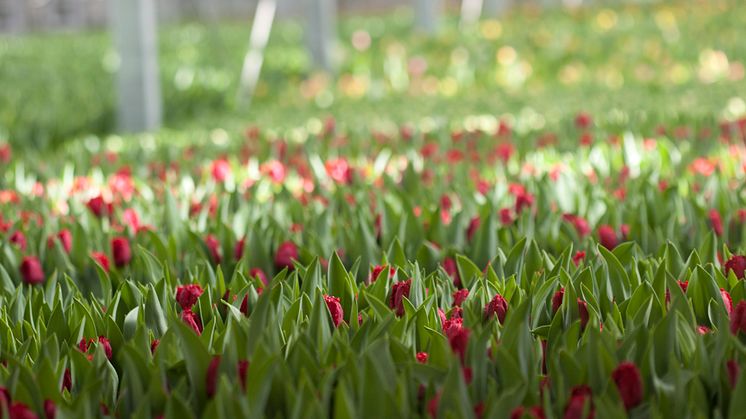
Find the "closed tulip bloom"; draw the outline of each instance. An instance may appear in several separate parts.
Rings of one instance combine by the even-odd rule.
[[[453,297],[453,304],[451,304],[455,307],[460,307],[467,298],[469,294],[469,290],[467,289],[461,289],[454,292]]]
[[[220,264],[222,260],[220,248],[220,242],[215,236],[210,234],[205,239],[205,243],[208,249],[210,256],[212,260],[215,264]]]
[[[391,293],[389,300],[389,307],[396,311],[396,315],[400,317],[404,315],[404,311],[403,298],[409,296],[411,285],[411,279],[396,283],[393,285]]]
[[[115,265],[119,268],[123,267],[129,264],[131,260],[132,256],[129,242],[127,238],[119,236],[121,237],[114,237],[111,242],[111,249]]]
[[[504,323],[505,319],[508,309],[508,304],[504,297],[497,293],[484,309],[484,316],[487,320],[491,318],[496,315],[498,319],[501,324]]]
[[[10,243],[16,246],[23,251],[25,251],[27,247],[27,241],[25,235],[20,231],[15,231],[8,239]]]
[[[202,332],[202,327],[198,317],[191,309],[181,311],[181,319],[192,329],[200,336]]]
[[[45,281],[45,276],[39,259],[33,256],[25,256],[22,261],[20,266],[20,270],[24,283],[31,285],[39,284]]]
[[[339,299],[340,298],[328,295],[324,295],[324,299],[331,316],[334,326],[337,327],[343,322],[344,318],[344,312]]]
[[[616,385],[625,407],[628,411],[641,403],[643,399],[643,383],[638,369],[635,364],[628,362],[622,362],[612,373],[612,378]]]
[[[281,244],[278,248],[275,255],[275,266],[279,269],[287,268],[287,269],[291,270],[294,268],[293,261],[298,259],[298,251],[297,247],[294,243],[290,241],[286,241]]]
[[[746,300],[740,301],[732,312],[731,317],[730,326],[730,330],[732,334],[737,335],[739,331],[745,333],[746,333]]]
[[[737,279],[746,279],[745,271],[746,273],[746,256],[740,255],[733,255],[725,264],[725,274],[727,275],[732,271]]]
[[[206,393],[208,398],[212,398],[215,394],[217,389],[217,382],[221,358],[219,355],[215,355],[211,360],[207,370],[206,377]]]
[[[552,298],[552,312],[555,313],[559,310],[563,301],[565,291],[564,288],[561,288],[555,292]]]
[[[177,286],[176,293],[176,299],[177,303],[181,306],[182,310],[187,310],[192,308],[204,291],[199,284],[190,284],[184,285]]]
[[[599,241],[602,246],[609,250],[612,250],[618,245],[616,233],[612,227],[608,225],[603,225],[598,228]]]
[[[90,257],[102,267],[104,271],[108,273],[110,270],[110,262],[108,257],[105,253],[101,252],[91,252]]]

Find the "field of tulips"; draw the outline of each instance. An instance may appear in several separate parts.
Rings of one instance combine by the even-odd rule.
[[[524,134],[511,121],[479,117],[464,125],[427,123],[363,128],[329,120],[310,120],[286,136],[267,127],[250,127],[240,135],[214,135],[203,143],[178,145],[147,136],[126,143],[117,137],[73,143],[55,158],[42,159],[0,143],[0,409],[12,418],[157,417],[173,418],[296,417],[375,418],[385,417],[584,418],[742,417],[746,411],[746,285],[746,119],[725,120],[709,125],[664,124],[653,132],[615,131],[584,112],[565,122],[562,131]]]

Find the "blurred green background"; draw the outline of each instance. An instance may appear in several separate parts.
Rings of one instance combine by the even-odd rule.
[[[272,31],[258,90],[250,108],[236,106],[235,100],[242,61],[248,42],[251,22],[224,22],[219,24],[185,23],[160,28],[160,61],[166,129],[186,132],[224,128],[238,131],[253,123],[280,128],[303,124],[308,118],[332,115],[348,124],[374,124],[381,121],[401,122],[427,117],[455,119],[479,113],[532,120],[533,128],[543,129],[573,116],[579,110],[591,111],[598,121],[652,130],[660,121],[712,121],[746,114],[744,67],[746,60],[746,4],[737,0],[703,1],[681,0],[647,4],[616,3],[571,9],[513,8],[499,20],[491,19],[463,28],[454,14],[447,17],[441,32],[432,39],[413,31],[413,16],[404,10],[382,15],[340,18],[337,74],[332,77],[312,71],[303,42],[303,30],[298,22],[280,21]],[[114,75],[119,61],[107,32],[55,33],[0,37],[0,137],[18,147],[48,148],[75,138],[113,133],[115,126]]]

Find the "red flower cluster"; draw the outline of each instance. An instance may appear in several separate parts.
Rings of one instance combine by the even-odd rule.
[[[91,339],[86,340],[85,338],[82,338],[78,345],[79,350],[84,353],[87,353],[93,343],[97,342],[104,350],[105,354],[108,359],[111,359],[113,354],[112,349],[110,342],[107,338],[103,336],[99,336],[97,340]],[[88,354],[88,358],[90,361],[93,357],[92,354]]]

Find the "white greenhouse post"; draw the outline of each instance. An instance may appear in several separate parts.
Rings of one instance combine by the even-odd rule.
[[[264,50],[268,42],[275,16],[277,5],[276,0],[259,0],[255,14],[251,30],[249,44],[249,48],[244,58],[240,81],[240,85],[238,93],[238,103],[250,102],[259,79],[264,56]]]
[[[490,18],[499,17],[506,12],[510,5],[510,0],[484,0],[482,16]]]
[[[428,34],[433,34],[438,31],[441,9],[442,5],[440,0],[415,0],[415,24],[417,29]]]
[[[336,4],[336,0],[306,0],[307,4],[307,20],[306,35],[309,51],[315,68],[330,72],[334,71],[334,54],[336,38],[336,19],[337,15]]]
[[[156,7],[154,0],[110,0],[110,22],[115,46],[119,56],[120,62],[117,74],[118,106],[118,125],[121,130],[127,132],[139,132],[156,129],[161,125],[162,109],[158,62]]]
[[[27,27],[27,14],[25,2],[24,0],[10,0],[8,5],[9,9],[7,14],[9,15],[8,22],[8,30],[12,33],[20,33],[25,31]]]
[[[462,26],[467,26],[477,22],[479,20],[483,5],[483,0],[462,0],[461,7],[461,22],[460,22]]]

